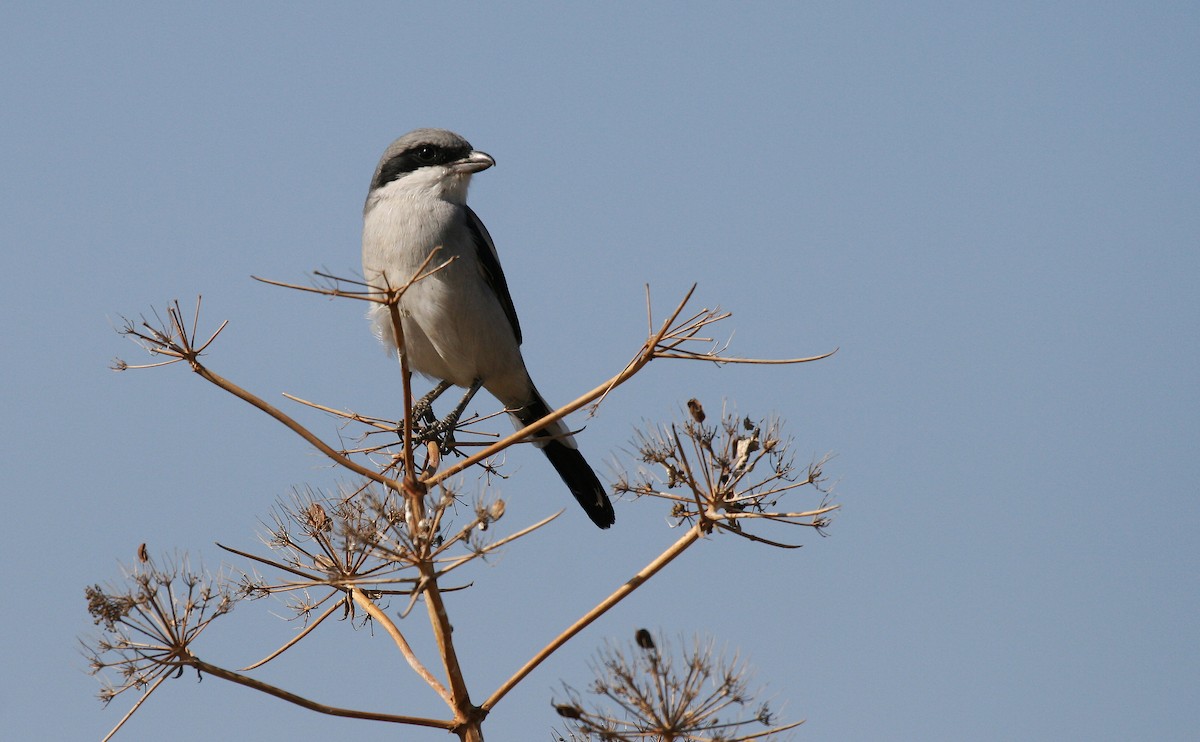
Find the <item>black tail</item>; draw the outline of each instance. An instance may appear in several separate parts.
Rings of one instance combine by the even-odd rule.
[[[615,513],[606,491],[583,456],[573,445],[573,441],[564,423],[559,421],[533,434],[534,443],[541,448],[566,485],[592,521],[600,528],[607,529],[615,523]],[[534,389],[535,401],[510,412],[521,428],[532,423],[551,413],[548,407]]]
[[[589,517],[599,528],[606,529],[615,523],[615,512],[606,491],[583,456],[577,449],[571,448],[555,439],[546,444],[543,451],[562,479]]]

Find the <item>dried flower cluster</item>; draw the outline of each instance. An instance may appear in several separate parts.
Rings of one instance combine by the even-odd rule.
[[[407,616],[418,596],[424,566],[431,565],[433,578],[439,578],[548,522],[551,518],[503,539],[492,540],[489,528],[504,515],[504,501],[478,501],[463,524],[450,526],[459,499],[448,488],[427,495],[419,511],[410,506],[413,501],[369,485],[339,496],[325,497],[311,490],[294,492],[290,501],[277,503],[263,541],[275,553],[270,559],[223,546],[226,550],[278,570],[286,576],[279,582],[268,582],[258,575],[245,575],[244,587],[253,598],[273,594],[298,594],[290,602],[296,615],[307,619],[314,610],[333,601],[316,621],[324,620],[338,606],[354,612],[351,591],[357,588],[373,600],[396,595],[408,596],[408,607],[400,613]],[[326,588],[324,596],[312,599],[313,590]]]
[[[726,659],[716,650],[713,640],[694,639],[690,648],[676,655],[661,637],[656,641],[647,630],[640,630],[633,646],[606,645],[591,664],[595,679],[587,690],[600,700],[586,707],[579,692],[564,684],[567,701],[553,703],[558,714],[564,719],[571,739],[599,740],[605,742],[671,741],[722,742],[756,739],[772,739],[803,722],[777,726],[768,703],[755,700],[761,690],[751,687],[749,667],[736,656]]]
[[[688,401],[689,420],[638,432],[633,442],[641,465],[633,476],[624,475],[614,489],[638,496],[662,498],[672,503],[670,516],[682,523],[698,521],[704,533],[710,533],[716,528],[776,546],[791,546],[748,533],[746,527],[751,521],[759,520],[824,529],[835,506],[828,503],[828,492],[823,486],[823,459],[809,465],[803,475],[797,474],[788,439],[783,438],[779,418],[757,421],[725,411],[717,423],[706,423],[707,417],[698,400]],[[797,510],[779,506],[785,496],[808,485],[822,496],[816,509]]]
[[[126,584],[105,587],[94,585],[85,589],[89,613],[103,632],[90,644],[84,644],[93,675],[115,670],[119,680],[105,676],[100,698],[106,704],[121,693],[132,688],[142,690],[189,664],[192,655],[189,646],[213,620],[229,612],[242,594],[221,577],[191,570],[185,559],[159,568],[142,547],[138,563],[125,571]]]

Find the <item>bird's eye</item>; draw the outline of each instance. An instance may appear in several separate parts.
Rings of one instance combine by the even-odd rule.
[[[427,164],[432,163],[437,159],[438,153],[438,149],[431,145],[422,145],[415,150],[414,155],[418,161]]]

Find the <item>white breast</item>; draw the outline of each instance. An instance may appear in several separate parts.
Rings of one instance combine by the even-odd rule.
[[[464,387],[478,379],[506,405],[518,401],[510,397],[529,383],[512,329],[499,302],[485,280],[459,206],[437,198],[422,198],[408,189],[384,187],[364,213],[363,270],[368,283],[376,287],[400,287],[409,281],[437,246],[441,248],[428,267],[432,268],[453,258],[453,263],[409,287],[400,302],[407,361],[414,371]],[[394,347],[390,317],[386,307],[378,304],[370,312],[376,333],[386,345]]]

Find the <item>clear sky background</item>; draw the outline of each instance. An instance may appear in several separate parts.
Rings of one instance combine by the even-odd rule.
[[[627,641],[640,626],[675,636],[708,633],[745,654],[788,719],[808,718],[797,740],[1192,740],[1200,723],[1200,497],[1200,327],[1200,11],[1194,3],[644,4],[207,4],[191,7],[26,3],[0,11],[0,223],[4,253],[4,492],[0,702],[6,739],[99,739],[134,699],[101,710],[75,638],[90,631],[83,586],[115,577],[140,544],[222,565],[215,541],[253,549],[260,518],[295,485],[334,486],[340,479],[303,442],[269,419],[178,368],[113,374],[111,358],[141,359],[112,329],[119,319],[204,294],[207,325],[231,321],[208,361],[215,370],[275,401],[282,391],[378,415],[398,412],[398,371],[371,337],[361,307],[260,285],[251,273],[305,283],[308,270],[358,271],[361,203],[378,155],[393,138],[419,125],[453,128],[499,162],[474,180],[471,201],[496,239],[525,332],[527,362],[547,398],[564,402],[618,370],[643,340],[645,283],[660,314],[697,281],[696,305],[728,307],[736,354],[782,357],[841,350],[823,363],[780,369],[658,363],[612,397],[579,438],[603,473],[640,423],[677,418],[686,399],[786,419],[801,461],[828,453],[842,511],[826,539],[804,531],[804,549],[784,553],[725,537],[700,545],[531,676],[489,719],[488,739],[550,739],[552,692],[562,680],[587,684],[586,660],[607,637]],[[477,586],[449,599],[468,679],[481,699],[546,640],[674,540],[659,503],[619,502],[616,528],[600,533],[570,503],[546,462],[524,449],[509,456],[507,529],[569,506],[560,522],[471,575]],[[446,739],[445,734],[323,717],[218,680],[188,674],[161,687],[121,739]],[[383,636],[333,623],[260,676],[329,703],[404,713],[441,713]],[[294,632],[269,601],[240,605],[196,646],[203,657],[239,668]],[[288,407],[330,439],[335,422]]]

